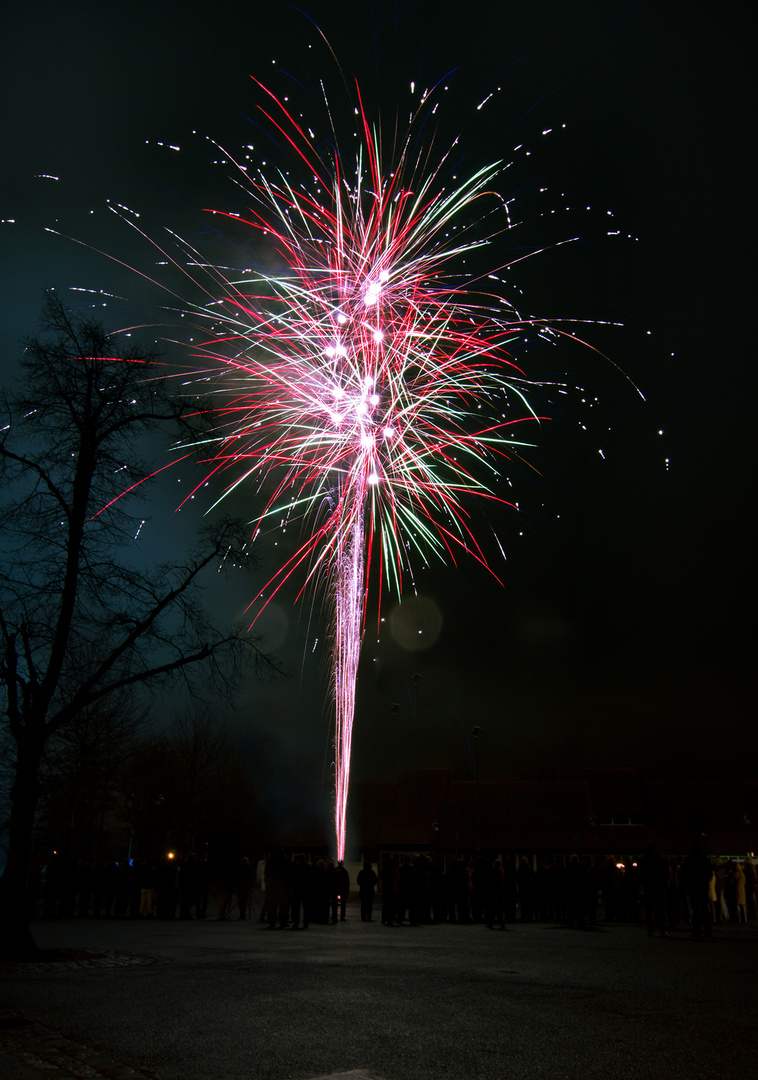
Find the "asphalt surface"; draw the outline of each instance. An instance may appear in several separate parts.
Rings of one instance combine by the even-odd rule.
[[[92,920],[38,920],[33,927],[40,947],[72,951],[56,962],[0,965],[0,1077],[4,1080],[43,1080],[60,1077],[177,1080],[301,1080],[346,1074],[354,1080],[434,1080],[441,1078],[638,1080],[682,1077],[688,1080],[748,1080],[758,1069],[758,926],[716,928],[711,941],[693,942],[685,932],[650,939],[641,926],[599,923],[595,930],[581,931],[541,924],[515,925],[503,932],[478,926],[383,927],[378,920],[364,925],[353,910],[345,923],[271,932],[260,922],[183,922]]]

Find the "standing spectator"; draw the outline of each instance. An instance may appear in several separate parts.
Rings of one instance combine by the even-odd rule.
[[[329,920],[329,901],[327,893],[328,884],[326,863],[324,859],[319,859],[314,866],[312,876],[311,901],[311,921],[325,925]]]
[[[416,882],[415,905],[415,921],[420,924],[429,924],[433,921],[432,916],[432,867],[431,860],[424,854],[418,854],[415,860]]]
[[[619,921],[622,913],[622,893],[624,868],[617,860],[615,856],[609,856],[606,860],[602,873],[602,888],[606,921]]]
[[[709,889],[708,893],[710,917],[712,922],[717,922],[719,914],[718,907],[718,899],[716,887],[716,872],[713,868],[709,885]]]
[[[308,928],[309,924],[311,901],[311,868],[307,862],[304,854],[297,854],[292,865],[292,885],[291,912],[292,930],[300,929],[300,918],[302,913],[302,929]]]
[[[245,920],[247,913],[250,895],[253,888],[255,876],[248,857],[243,857],[240,861],[237,871],[236,889],[237,893],[239,913],[238,920]]]
[[[568,926],[572,928],[575,923],[578,929],[584,929],[588,913],[588,899],[591,882],[587,866],[581,863],[577,855],[572,855],[569,863],[565,870],[564,881],[566,916]]]
[[[534,917],[534,873],[527,857],[522,856],[517,873],[517,882],[520,912],[520,922],[532,922]]]
[[[688,893],[682,877],[683,859],[676,859],[672,872],[672,884],[669,890],[675,900],[673,907],[673,912],[669,922],[670,928],[677,928],[680,922],[691,922],[691,911]],[[716,887],[714,880],[714,892]]]
[[[326,868],[325,879],[325,884],[327,899],[328,921],[335,924],[338,922],[338,887],[337,870],[333,860],[331,858]]]
[[[409,925],[415,926],[418,905],[417,894],[418,886],[416,870],[409,855],[405,855],[399,871],[400,879],[398,896],[397,919],[398,923],[402,923],[407,916]]]
[[[460,858],[456,858],[451,864],[448,876],[450,895],[453,902],[453,909],[454,921],[458,924],[466,924],[471,922],[470,913],[470,880],[465,863]]]
[[[111,860],[106,863],[106,871],[105,888],[103,904],[103,911],[104,917],[108,918],[112,915],[115,900],[118,888],[118,879],[119,869],[118,864]]]
[[[756,900],[758,892],[758,874],[754,863],[752,857],[748,855],[743,866],[746,882],[746,911],[748,919],[758,917],[758,909],[756,905]]]
[[[487,928],[494,928],[496,925],[505,930],[504,915],[504,877],[502,865],[499,859],[492,863],[487,863],[488,868],[486,879],[484,883],[484,920]]]
[[[398,897],[400,881],[399,871],[395,859],[390,857],[385,863],[381,871],[382,905],[382,924],[386,926],[395,926],[398,921]]]
[[[277,849],[268,859],[265,871],[266,899],[269,929],[276,929],[278,924],[279,928],[283,929],[287,926],[289,903],[290,876],[291,864],[283,849]]]
[[[431,912],[433,922],[438,923],[446,921],[447,917],[446,889],[444,876],[439,859],[436,855],[431,861],[430,870]]]
[[[198,919],[205,919],[207,915],[207,909],[209,901],[211,881],[211,871],[208,851],[206,850],[198,861],[197,870],[197,884],[199,908],[198,909]]]
[[[229,917],[231,903],[235,887],[236,869],[231,854],[226,852],[220,866],[217,881],[218,903],[217,920],[226,921]]]
[[[698,939],[711,936],[711,931],[708,894],[712,871],[711,863],[707,856],[702,852],[700,842],[696,841],[692,843],[692,849],[682,864],[681,879],[687,891],[692,912],[692,937]]]
[[[136,884],[140,894],[139,907],[139,918],[153,918],[154,912],[156,875],[153,866],[140,859],[137,864]]]
[[[726,873],[723,861],[719,859],[715,864],[716,917],[714,921],[719,922],[728,920],[728,913],[726,891]]]
[[[626,921],[639,922],[639,902],[641,886],[639,867],[635,862],[630,861],[624,871],[622,881],[622,916]]]
[[[472,870],[471,912],[474,923],[480,923],[485,922],[485,900],[488,883],[491,875],[491,862],[486,857],[479,855],[476,860]]]
[[[640,860],[639,870],[645,906],[648,936],[653,936],[656,929],[660,932],[661,937],[666,937],[666,894],[669,877],[669,869],[667,861],[656,849],[655,843],[651,841],[648,845],[646,853]]]
[[[737,880],[734,869],[735,864],[727,860],[724,867],[724,886],[723,890],[724,902],[726,910],[726,920],[732,922],[738,922],[737,899],[736,893],[737,889]]]
[[[734,919],[739,923],[747,923],[746,879],[746,877],[742,866],[739,861],[735,861],[732,870],[732,876],[734,883],[735,900]]]
[[[361,910],[361,921],[372,921],[373,903],[377,883],[378,879],[370,861],[366,861],[357,876],[357,883],[359,891]]]
[[[517,869],[512,859],[507,859],[503,867],[504,873],[504,916],[506,922],[515,922],[516,918],[517,902]]]
[[[547,922],[553,918],[550,890],[552,880],[551,875],[552,865],[543,860],[538,865],[535,875],[535,907],[536,921]]]
[[[116,878],[114,904],[114,914],[116,918],[123,919],[128,917],[133,885],[134,870],[127,860],[116,864]]]
[[[196,917],[200,918],[199,867],[200,861],[198,855],[194,852],[190,852],[183,861],[180,867],[179,877],[180,897],[180,918],[185,920],[193,917],[192,911],[194,907]]]
[[[175,919],[178,888],[177,887],[177,867],[173,855],[167,855],[162,861],[156,872],[157,890],[157,914],[160,919]]]
[[[340,921],[346,921],[346,905],[349,899],[350,885],[350,881],[349,874],[342,860],[339,859],[336,870],[336,885],[339,908],[339,915]]]
[[[128,910],[128,917],[132,919],[137,919],[140,917],[141,895],[140,881],[141,865],[140,860],[132,860],[132,864],[130,868]]]

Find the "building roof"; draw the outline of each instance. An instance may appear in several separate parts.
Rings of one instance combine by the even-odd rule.
[[[443,816],[450,780],[450,769],[404,769],[398,783],[366,783],[356,785],[355,801],[364,848],[432,848],[435,837],[435,825]]]
[[[615,767],[611,768],[589,768],[585,770],[585,778],[593,814],[597,817],[641,817],[647,813],[647,805],[645,791],[637,770],[633,768]]]
[[[744,854],[758,844],[758,782],[642,781],[634,768],[589,769],[583,779],[555,781],[457,781],[447,768],[405,768],[396,782],[360,782],[353,785],[348,813],[349,846],[354,850],[373,853],[383,851],[433,851],[467,854],[480,850],[493,853],[571,854],[577,852],[620,855],[641,853],[652,839],[665,854],[685,854],[696,839],[713,855]],[[271,843],[292,849],[327,850],[333,846],[332,799],[325,791],[318,812],[305,813],[301,806],[279,822]]]
[[[358,783],[353,796],[354,835],[363,850],[416,850],[557,853],[585,852],[615,854],[643,851],[652,839],[666,853],[686,853],[696,838],[713,854],[749,852],[758,838],[758,782],[729,783],[682,781],[642,781],[633,768],[588,769],[583,780],[545,781],[453,781],[449,769],[404,769],[397,783]]]

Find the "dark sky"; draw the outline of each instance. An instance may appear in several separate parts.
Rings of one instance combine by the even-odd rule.
[[[613,365],[577,348],[533,354],[534,372],[581,387],[541,430],[533,477],[523,476],[520,515],[501,521],[506,553],[502,587],[466,561],[419,578],[420,601],[388,616],[380,647],[368,630],[360,678],[354,764],[360,778],[394,778],[403,765],[451,765],[461,777],[472,772],[467,734],[479,724],[483,777],[575,775],[584,765],[638,765],[644,775],[751,775],[758,744],[752,681],[755,650],[754,538],[756,359],[752,334],[755,147],[748,2],[509,0],[301,3],[30,3],[5,14],[2,38],[1,335],[3,370],[12,373],[20,336],[33,331],[43,289],[53,284],[77,304],[87,298],[70,287],[114,293],[102,315],[111,327],[152,319],[165,300],[133,272],[43,228],[52,225],[149,274],[152,250],[106,209],[106,199],[138,209],[146,232],[157,236],[164,225],[193,236],[204,229],[202,210],[230,197],[205,135],[236,145],[259,139],[252,74],[279,92],[289,84],[317,110],[317,79],[339,88],[338,71],[312,20],[323,29],[348,80],[357,76],[382,120],[408,105],[408,86],[446,80],[437,138],[442,144],[460,132],[460,166],[514,161],[501,181],[504,193],[517,194],[523,241],[538,246],[578,234],[580,242],[519,265],[517,283],[532,314],[623,322],[615,331],[589,326],[585,336],[613,359]],[[328,660],[319,615],[286,602],[270,615],[271,640],[295,672],[283,685],[245,687],[235,724],[250,733],[271,732],[278,768],[306,782],[329,768]],[[428,633],[430,610],[440,626],[433,647],[410,652],[401,625],[419,617]],[[142,539],[147,544],[187,533],[166,517],[173,494],[168,492]],[[238,610],[255,581],[234,584],[227,603]],[[181,156],[155,144],[182,145]],[[481,113],[475,106],[499,87]]]

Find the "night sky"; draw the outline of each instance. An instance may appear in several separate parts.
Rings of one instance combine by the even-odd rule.
[[[581,0],[407,0],[396,3],[216,3],[27,3],[4,16],[0,228],[3,373],[11,377],[23,335],[34,332],[43,289],[53,285],[76,306],[92,295],[69,289],[104,290],[102,318],[111,327],[159,320],[164,297],[135,273],[43,228],[49,225],[149,274],[156,259],[149,245],[106,209],[106,199],[139,210],[141,227],[155,237],[164,225],[193,238],[207,230],[204,208],[229,205],[230,188],[206,135],[232,146],[265,141],[255,117],[260,98],[249,75],[315,103],[318,76],[339,90],[340,74],[314,23],[324,31],[348,82],[356,77],[383,121],[409,106],[409,83],[448,85],[438,116],[440,146],[461,134],[458,166],[471,171],[490,160],[514,161],[501,180],[504,194],[518,194],[521,242],[540,247],[576,235],[581,241],[520,264],[512,273],[531,314],[623,323],[619,329],[585,326],[584,335],[614,361],[574,347],[525,355],[527,372],[580,387],[552,412],[517,491],[521,512],[498,521],[508,561],[496,565],[503,586],[466,560],[419,574],[418,593],[398,613],[390,600],[378,647],[373,622],[366,635],[357,702],[354,776],[392,780],[405,765],[450,765],[461,778],[471,776],[470,730],[478,724],[482,778],[576,776],[587,765],[636,765],[644,776],[752,776],[758,743],[752,682],[755,651],[754,539],[756,359],[752,325],[755,148],[748,3]],[[319,607],[285,598],[262,625],[293,674],[283,683],[244,686],[233,722],[251,747],[265,743],[272,776],[318,783],[329,771],[328,657]],[[188,529],[171,514],[178,498],[165,489],[141,538],[143,555],[179,542]],[[236,614],[276,565],[276,552],[264,547],[259,575],[208,595],[221,620]],[[432,645],[413,651],[419,627]],[[232,511],[253,511],[243,498]]]

